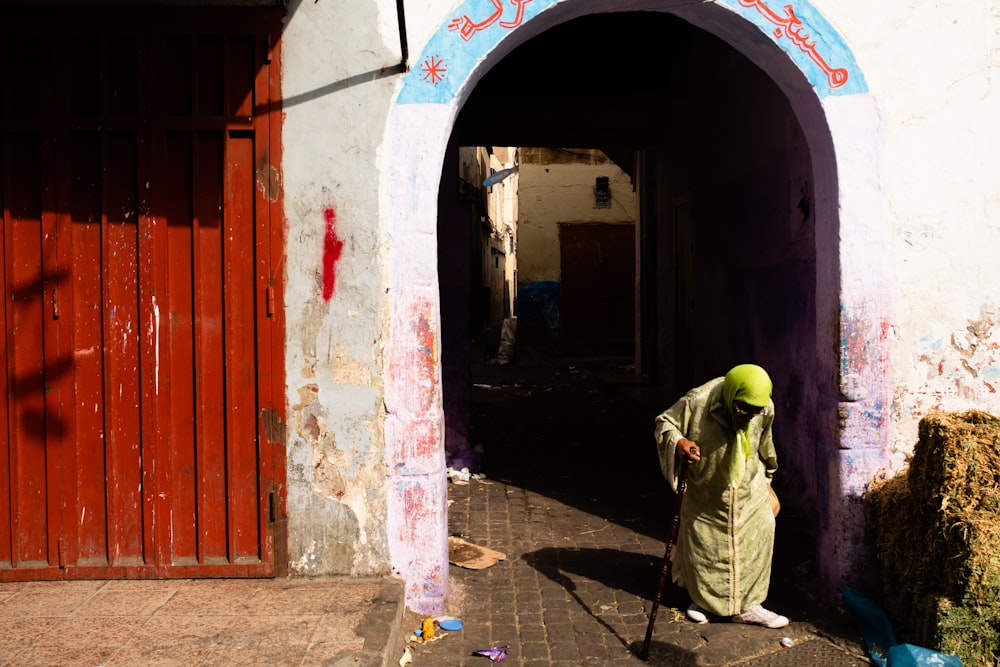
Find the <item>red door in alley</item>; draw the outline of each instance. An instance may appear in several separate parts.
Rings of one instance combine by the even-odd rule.
[[[278,154],[277,63],[270,67],[273,15],[254,10],[222,14],[174,9],[158,14],[117,9],[45,16],[6,12],[0,31],[0,198],[2,209],[3,356],[5,401],[0,409],[0,579],[271,576],[283,544],[282,373],[280,303],[280,209],[272,175]]]
[[[635,255],[634,226],[630,224],[560,223],[559,228],[560,266],[560,347],[564,354],[632,355],[634,343],[635,319]]]

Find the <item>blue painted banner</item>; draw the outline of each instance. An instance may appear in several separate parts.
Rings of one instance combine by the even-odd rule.
[[[729,6],[770,36],[791,58],[812,84],[820,97],[862,93],[867,91],[867,85],[851,51],[835,28],[809,2],[781,3],[771,0],[726,0],[723,4]]]
[[[574,0],[466,0],[434,34],[407,74],[397,102],[401,104],[448,104],[470,77],[475,67],[510,33],[534,18],[541,12],[559,3]],[[820,97],[867,92],[867,85],[850,49],[832,25],[808,1],[780,4],[781,0],[716,0],[715,4],[728,7],[767,34],[784,50],[812,84]]]

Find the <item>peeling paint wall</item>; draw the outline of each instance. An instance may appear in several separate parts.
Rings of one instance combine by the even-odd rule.
[[[383,351],[387,312],[384,260],[386,242],[379,223],[377,195],[378,151],[396,82],[377,73],[401,59],[394,7],[373,2],[349,3],[320,2],[290,7],[283,43],[291,46],[283,56],[284,160],[282,178],[286,208],[286,364],[288,413],[288,496],[290,572],[301,575],[374,575],[390,573],[383,435]]]
[[[1000,306],[983,304],[977,316],[966,322],[964,327],[934,335],[926,335],[911,342],[908,364],[900,368],[905,383],[897,385],[893,403],[893,418],[898,425],[908,424],[907,432],[914,433],[912,425],[932,410],[960,411],[980,406],[997,415],[1000,384]],[[915,434],[911,442],[901,439],[893,449],[893,467],[899,469],[905,464],[903,457],[911,452],[916,440]]]

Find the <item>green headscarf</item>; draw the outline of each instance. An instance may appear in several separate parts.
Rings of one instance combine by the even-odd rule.
[[[743,364],[735,367],[726,374],[723,385],[723,397],[726,412],[732,421],[732,405],[734,401],[740,401],[755,407],[766,407],[770,402],[773,387],[770,377],[764,369],[754,364]],[[749,423],[742,429],[736,430],[736,441],[727,453],[726,477],[730,485],[734,486],[738,485],[745,469],[746,462],[752,454],[752,448],[749,437]]]

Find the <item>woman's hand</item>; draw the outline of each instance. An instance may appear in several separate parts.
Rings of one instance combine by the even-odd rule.
[[[676,447],[682,458],[691,463],[696,462],[700,460],[700,450],[698,446],[694,441],[682,438],[683,439],[678,440]]]

